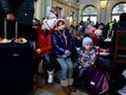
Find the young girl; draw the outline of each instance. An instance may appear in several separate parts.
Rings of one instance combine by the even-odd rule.
[[[80,51],[79,60],[77,67],[75,69],[74,84],[73,84],[75,88],[82,87],[83,87],[86,82],[84,81],[84,77],[88,74],[88,70],[90,70],[90,67],[94,64],[96,57],[97,52],[93,45],[93,40],[89,37],[85,37],[84,39],[83,37],[82,46],[82,50]]]

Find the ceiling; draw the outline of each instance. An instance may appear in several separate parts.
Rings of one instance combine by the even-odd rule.
[[[98,0],[80,0],[80,4],[90,3],[100,1]]]

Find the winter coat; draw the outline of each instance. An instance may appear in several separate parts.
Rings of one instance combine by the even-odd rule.
[[[52,37],[52,41],[53,51],[56,56],[61,56],[65,54],[65,50],[70,50],[68,51],[72,52],[72,50],[74,47],[74,46],[73,42],[71,38],[72,38],[68,32],[67,30],[65,34],[66,35],[67,41],[67,47],[65,44],[65,39],[63,35],[58,33],[59,32],[53,32]]]
[[[62,56],[65,52],[65,48],[66,50],[65,45],[65,40],[63,36],[61,34],[61,36],[57,33],[59,32],[53,32],[52,35],[52,39],[53,53],[57,56]]]
[[[81,50],[79,58],[80,62],[80,63],[83,67],[87,67],[85,68],[92,66],[90,65],[94,64],[96,57],[96,53],[97,53],[95,48],[94,47],[91,49],[92,50],[88,52],[84,50]]]
[[[52,52],[52,44],[51,37],[51,33],[50,31],[47,35],[45,32],[41,31],[42,32],[38,32],[38,45],[41,50],[41,54],[47,54]]]

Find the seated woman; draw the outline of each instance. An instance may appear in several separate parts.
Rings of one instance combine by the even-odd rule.
[[[50,9],[49,16],[48,14],[47,18],[43,19],[42,23],[41,28],[38,32],[37,35],[38,33],[37,37],[38,39],[36,40],[38,40],[37,44],[38,46],[36,52],[40,55],[42,60],[40,65],[39,67],[41,70],[41,66],[42,67],[45,79],[47,76],[48,78],[47,82],[49,83],[53,83],[54,78],[53,80],[54,74],[54,68],[56,72],[56,70],[54,64],[56,64],[55,57],[54,59],[53,54],[52,39],[52,35],[53,29],[56,23],[57,19],[56,14],[51,10]],[[49,74],[46,74],[47,73]]]
[[[73,48],[71,38],[68,32],[68,31],[65,30],[65,24],[64,20],[58,20],[55,31],[53,32],[52,36],[52,40],[53,52],[55,55],[56,59],[59,64],[61,68],[61,69],[58,73],[58,78],[62,87],[64,88],[64,90],[68,88],[72,85],[72,81],[73,81],[72,77],[73,71],[73,65],[71,59],[71,51]]]
[[[51,73],[53,73],[52,68],[53,70],[53,63],[49,60],[51,60],[52,53],[52,49],[51,36],[51,31],[46,29],[44,29],[44,24],[42,24],[41,27],[41,31],[38,32],[38,47],[36,51],[41,57],[42,61],[42,65],[44,63],[43,67],[44,65],[44,67],[40,69],[44,69],[45,72],[43,73],[47,73],[46,72],[48,69],[48,74]],[[52,83],[53,80],[51,79],[52,80],[48,80],[48,83]],[[43,75],[45,76],[47,74]],[[39,68],[42,66],[38,65],[41,66]]]

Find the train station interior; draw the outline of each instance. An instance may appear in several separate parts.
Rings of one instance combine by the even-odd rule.
[[[0,90],[0,95],[126,95],[126,0],[0,0]]]

